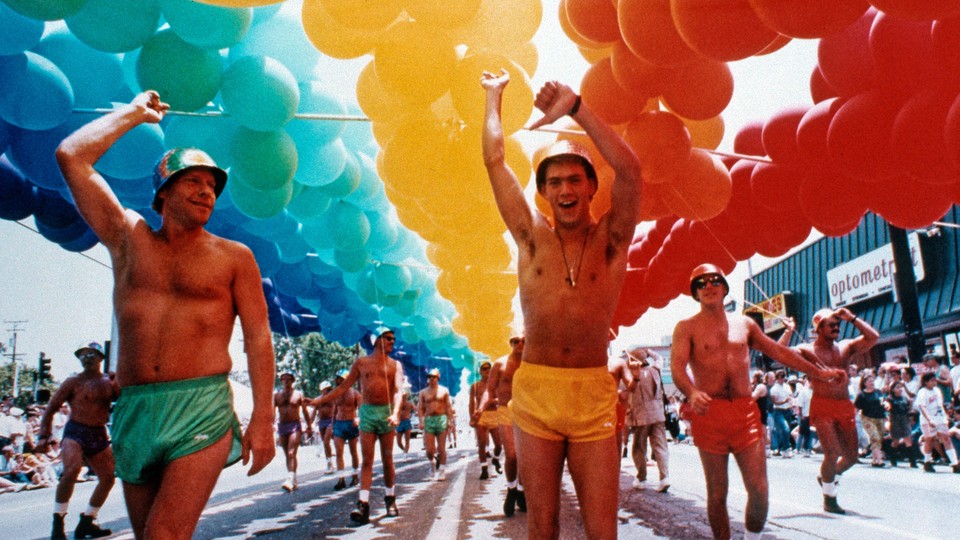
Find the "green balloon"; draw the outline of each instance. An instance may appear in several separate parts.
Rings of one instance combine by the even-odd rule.
[[[282,129],[270,132],[261,132],[238,126],[230,145],[230,154],[232,162],[231,174],[240,177],[248,186],[261,190],[273,190],[291,183],[297,164],[297,148],[291,137]]]
[[[341,250],[337,249],[334,253],[334,260],[336,264],[343,272],[354,273],[361,271],[366,267],[369,259],[369,253],[366,249],[350,250]]]
[[[274,190],[259,190],[246,185],[240,178],[232,177],[227,184],[227,189],[236,208],[246,216],[257,219],[264,219],[272,217],[282,212],[292,196],[292,181]]]
[[[27,17],[39,20],[52,21],[63,19],[75,13],[82,8],[88,0],[1,0],[15,11]]]
[[[137,80],[140,88],[157,90],[162,100],[170,104],[172,111],[194,111],[203,107],[215,97],[220,88],[223,70],[222,59],[217,51],[204,49],[188,44],[169,29],[159,32],[149,39],[140,52],[137,62]]]
[[[369,220],[362,210],[349,203],[341,201],[332,205],[327,214],[327,227],[332,235],[335,247],[340,250],[354,250],[364,248],[370,234],[370,224]]]
[[[156,31],[159,25],[161,12],[158,0],[139,0],[135,2],[128,0],[89,0],[79,11],[65,20],[67,26],[78,39],[93,48],[101,51],[115,53],[132,51],[144,45]]]

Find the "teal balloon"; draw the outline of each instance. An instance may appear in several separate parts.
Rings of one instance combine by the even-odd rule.
[[[402,293],[401,300],[397,305],[393,306],[393,310],[399,315],[403,317],[409,317],[415,314],[418,300],[420,295],[419,291],[409,290]]]
[[[327,226],[332,235],[335,247],[340,250],[354,250],[364,248],[370,234],[370,223],[364,212],[352,204],[341,201],[333,204],[326,214]]]
[[[294,188],[293,197],[286,209],[295,217],[299,220],[303,221],[317,218],[323,215],[331,205],[331,200],[321,189],[314,187],[301,185],[295,181]]]
[[[316,68],[322,56],[309,40],[303,30],[302,13],[299,2],[285,2],[286,6],[268,20],[256,23],[250,30],[244,40],[232,48],[230,52],[231,60],[247,55],[267,57],[273,58],[285,66],[297,81],[308,81],[317,79]]]
[[[124,80],[128,88],[132,93],[136,94],[140,93],[142,89],[137,78],[137,64],[139,60],[139,56],[140,50],[138,49],[123,54],[121,66],[124,73]]]
[[[48,34],[32,51],[50,60],[62,71],[69,81],[74,94],[74,106],[81,108],[109,107],[112,100],[117,96],[124,84],[124,75],[120,56],[95,50],[64,30]]]
[[[51,129],[63,123],[70,117],[73,106],[74,95],[69,81],[62,71],[51,61],[40,55],[29,51],[8,56],[0,57],[0,118],[11,124],[21,128],[38,131]]]
[[[298,233],[276,238],[276,242],[281,254],[281,259],[284,263],[293,264],[297,264],[303,262],[307,257],[311,249],[310,245],[306,243],[299,231]]]
[[[377,287],[385,293],[389,295],[401,295],[411,286],[411,274],[405,265],[395,264],[381,264],[375,268],[375,275]]]
[[[212,100],[219,90],[223,74],[222,59],[217,51],[200,48],[185,42],[168,28],[159,32],[147,41],[140,52],[137,62],[137,79],[139,88],[156,90],[164,101],[170,105],[172,110],[181,111],[194,111],[203,107]]]
[[[304,239],[311,247],[319,252],[334,249],[333,236],[328,229],[325,217],[322,217],[314,219],[302,221],[302,226],[301,233]]]
[[[152,185],[152,174],[146,177],[133,179],[126,179],[110,177],[105,175],[104,177],[111,189],[124,206],[128,208],[146,208],[150,207],[154,195]]]
[[[326,90],[320,83],[311,81],[299,83],[300,100],[297,113],[302,114],[338,116],[347,116],[348,110],[343,99],[331,92]],[[285,128],[299,144],[308,142],[318,146],[330,144],[344,132],[347,122],[321,119],[297,119],[293,119]]]
[[[363,153],[358,153],[357,156],[361,169],[361,176],[360,181],[356,189],[345,198],[360,207],[366,209],[372,205],[373,199],[378,193],[379,188],[382,188],[382,182],[376,170],[376,165],[372,159]]]
[[[160,6],[158,0],[87,0],[80,10],[65,20],[67,26],[78,39],[95,49],[106,52],[117,53],[132,51],[141,47],[154,35],[160,23]]]
[[[95,165],[98,170],[105,174],[122,179],[136,179],[151,176],[154,166],[164,153],[163,131],[157,124],[140,124],[129,131],[113,144]]]
[[[173,116],[168,118],[164,132],[164,143],[167,149],[182,147],[189,147],[201,149],[213,158],[219,167],[225,169],[232,167],[233,161],[230,150],[232,141],[236,132],[240,126],[229,117],[219,116],[198,117],[194,116]]]
[[[240,179],[248,186],[261,190],[274,190],[282,186],[289,186],[291,198],[293,189],[292,182],[297,164],[297,149],[291,137],[281,129],[269,132],[259,132],[239,126],[234,134],[230,147],[230,153],[232,162],[231,175]]]
[[[358,274],[355,291],[360,298],[369,304],[377,304],[378,300],[379,292],[376,285],[373,268],[368,266],[363,271]]]
[[[2,1],[15,11],[27,17],[38,20],[47,21],[53,21],[65,18],[77,12],[88,0],[4,0]]]
[[[298,153],[300,157],[296,175],[297,182],[309,186],[326,186],[337,180],[344,171],[347,163],[348,153],[342,142],[338,139],[326,145],[318,146],[301,138],[297,143]]]
[[[372,122],[363,122],[355,121],[353,122],[347,122],[341,137],[348,149],[357,152],[362,152],[374,157],[380,149],[372,132]],[[365,116],[362,110],[356,104],[350,103],[348,106],[348,114],[352,116]]]
[[[347,152],[345,166],[343,172],[332,182],[322,186],[323,190],[330,198],[341,199],[347,196],[355,190],[359,186],[361,179],[362,171],[356,157]]]
[[[199,3],[193,0],[159,0],[163,16],[173,30],[185,41],[202,48],[217,49],[228,48],[240,42],[250,29],[254,11],[250,8],[230,8]]]
[[[0,56],[16,54],[30,49],[39,42],[43,34],[45,26],[43,22],[20,14],[4,4],[0,2]]]
[[[250,129],[258,131],[273,131],[282,127],[293,118],[299,103],[299,91],[296,80],[287,68],[272,58],[259,56],[244,56],[232,61],[224,73],[221,93],[225,110],[240,124]]]
[[[346,250],[337,249],[334,253],[335,264],[344,272],[355,273],[360,271],[369,263],[369,253],[366,249]]]
[[[297,233],[299,228],[299,223],[285,211],[283,211],[272,217],[263,219],[252,219],[245,222],[241,227],[246,231],[259,237],[266,239],[273,239],[293,235]]]
[[[249,186],[237,177],[232,177],[227,184],[227,189],[236,209],[248,217],[262,219],[269,218],[282,212],[292,196],[292,182],[272,190],[260,190]]]
[[[366,212],[371,228],[370,236],[367,243],[367,247],[372,251],[377,252],[388,249],[396,243],[399,235],[398,223],[390,214]]]

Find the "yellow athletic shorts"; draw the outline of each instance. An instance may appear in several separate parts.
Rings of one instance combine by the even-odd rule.
[[[487,428],[497,428],[499,424],[497,411],[488,409],[482,412],[477,424],[479,426]]]
[[[523,362],[514,375],[512,399],[508,405],[516,426],[526,433],[548,440],[576,442],[588,442],[602,440],[615,435],[617,388],[606,367],[584,368],[557,368]]]
[[[497,411],[498,421],[500,425],[504,426],[513,427],[513,418],[508,405],[498,405]]]

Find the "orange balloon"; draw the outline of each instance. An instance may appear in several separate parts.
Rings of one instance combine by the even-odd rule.
[[[577,48],[581,55],[589,64],[593,65],[600,61],[610,57],[611,53],[611,48],[599,48],[597,49],[589,48],[578,45]]]
[[[624,139],[636,153],[641,163],[643,181],[649,183],[661,183],[669,180],[679,169],[685,165],[690,156],[692,148],[690,135],[682,121],[674,114],[663,111],[650,111],[643,114],[627,125],[624,134]]]
[[[662,94],[661,101],[672,111],[682,117],[697,120],[704,120],[721,114],[732,98],[734,85],[732,73],[726,63],[706,59],[683,66],[678,72],[667,89]]]
[[[764,49],[778,37],[778,33],[766,26],[752,9],[748,0],[671,0],[670,5],[674,23],[679,33],[690,48],[707,57],[722,61],[734,61],[749,57]]]
[[[694,149],[687,163],[665,187],[662,193],[667,206],[677,215],[692,220],[704,221],[719,215],[726,207],[731,198],[732,188],[730,173],[720,161],[704,150]]]
[[[619,0],[618,9],[618,18],[623,40],[634,54],[656,65],[663,66],[679,66],[697,59],[701,56],[691,49],[680,35],[674,23],[670,8],[670,0]]]
[[[609,124],[614,125],[624,124],[637,117],[648,109],[649,104],[647,99],[634,95],[620,87],[614,78],[610,58],[598,62],[589,68],[582,80],[580,89],[583,100],[600,117]]]
[[[673,211],[669,208],[664,200],[663,192],[667,188],[666,184],[656,184],[644,183],[642,187],[641,202],[638,221],[649,221],[656,220],[673,215]]]
[[[612,47],[610,56],[613,75],[618,84],[624,89],[649,98],[659,96],[669,85],[676,72],[674,68],[658,66],[643,59],[633,53],[623,41],[617,41]]]
[[[719,115],[705,120],[698,120],[682,119],[690,135],[692,146],[697,148],[714,150],[718,148],[722,141],[725,131],[725,124],[722,116]]]
[[[571,25],[578,34],[592,41],[602,43],[611,43],[620,40],[620,30],[618,24],[616,7],[608,0],[565,0],[566,14]]]
[[[817,38],[844,29],[865,13],[869,6],[867,0],[749,0],[750,4],[758,16],[767,26],[783,35],[799,38]]]
[[[577,30],[570,21],[567,11],[567,4],[569,0],[559,0],[558,19],[561,29],[567,37],[579,47],[583,47],[589,49],[604,49],[608,44],[601,41],[592,40],[586,37]]]
[[[882,12],[902,17],[923,20],[943,19],[960,14],[960,4],[954,0],[869,0],[872,5]]]
[[[302,21],[305,34],[317,50],[329,56],[339,59],[350,59],[362,56],[373,50],[377,44],[380,35],[380,31],[350,28],[341,24],[326,11],[323,4],[320,0],[304,0],[302,12]]]

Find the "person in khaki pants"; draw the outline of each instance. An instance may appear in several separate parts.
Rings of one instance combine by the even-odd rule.
[[[660,480],[657,488],[657,492],[666,492],[670,487],[668,463],[669,459],[666,433],[663,389],[659,366],[662,366],[662,359],[654,352],[644,348],[636,348],[628,352],[628,365],[636,382],[634,389],[629,395],[628,406],[628,425],[633,435],[632,458],[637,469],[637,476],[633,484],[634,489],[642,490],[647,487],[646,478],[647,474],[646,463],[648,440],[652,449],[653,457],[658,466]]]

